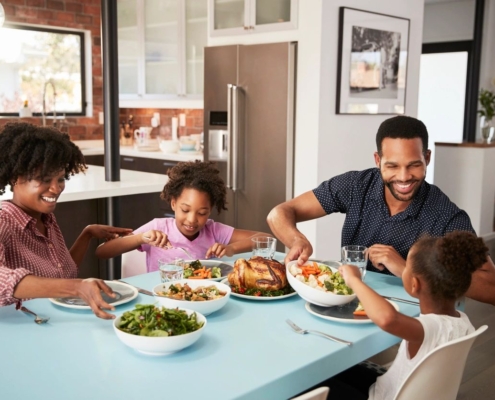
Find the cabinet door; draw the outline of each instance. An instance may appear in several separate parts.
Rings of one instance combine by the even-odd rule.
[[[203,95],[204,70],[204,48],[207,44],[207,4],[206,0],[185,0],[185,90],[182,92],[187,95]]]
[[[249,0],[209,0],[210,22],[211,31],[209,32],[213,36],[228,35],[243,34],[247,28],[248,30],[249,20]]]
[[[140,54],[140,38],[138,24],[138,9],[136,0],[119,0],[117,9],[118,15],[118,38],[119,94],[138,94],[139,90],[138,85],[139,66]]]

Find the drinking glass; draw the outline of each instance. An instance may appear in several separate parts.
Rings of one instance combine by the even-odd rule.
[[[258,256],[268,259],[273,259],[276,249],[277,239],[271,237],[263,236],[259,236],[252,239],[252,246],[253,254],[252,252],[253,257]]]
[[[341,255],[343,264],[347,264],[354,265],[358,267],[361,273],[362,278],[363,282],[366,274],[366,267],[368,259],[367,247],[359,245],[350,245],[342,247]]]
[[[161,279],[162,283],[164,283],[182,279],[184,270],[184,260],[179,258],[175,258],[174,260],[159,260],[158,262]]]

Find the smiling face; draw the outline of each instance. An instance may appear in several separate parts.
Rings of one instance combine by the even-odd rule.
[[[20,176],[13,188],[13,203],[20,207],[29,215],[39,220],[42,214],[52,213],[55,209],[58,198],[65,188],[65,171],[63,170],[55,174],[44,179],[36,178],[29,180]]]
[[[180,232],[186,237],[191,240],[194,240],[206,223],[210,215],[212,208],[209,196],[207,193],[190,188],[184,188],[179,197],[171,200],[171,206],[175,213],[176,224]]]
[[[388,204],[395,201],[410,203],[418,191],[426,175],[426,168],[430,160],[430,150],[427,150],[426,155],[423,152],[422,142],[421,138],[403,139],[384,138],[382,142],[382,151],[381,156],[375,152],[375,162],[380,171],[386,188],[385,193],[385,197]]]

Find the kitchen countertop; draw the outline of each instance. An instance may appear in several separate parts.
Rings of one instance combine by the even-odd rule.
[[[116,182],[109,182],[105,181],[105,174],[104,167],[90,165],[85,173],[80,173],[71,177],[66,183],[66,187],[58,202],[78,201],[92,199],[122,196],[146,193],[153,193],[160,192],[168,179],[166,175],[120,169],[120,181]],[[7,186],[5,194],[0,195],[0,201],[12,199],[12,193]]]
[[[203,154],[200,152],[188,152],[168,153],[164,153],[161,151],[143,151],[137,150],[132,146],[120,146],[120,155],[126,156],[147,158],[174,161],[186,161],[203,160]],[[94,155],[104,155],[104,140],[80,140],[74,142],[81,150],[85,156]]]

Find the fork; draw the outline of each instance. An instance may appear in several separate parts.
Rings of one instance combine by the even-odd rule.
[[[171,246],[167,248],[171,249],[173,248],[182,250],[191,260],[195,260],[196,258],[189,253],[185,248],[176,246]]]
[[[352,345],[352,342],[346,341],[330,335],[319,331],[313,330],[309,330],[303,329],[298,326],[293,322],[287,318],[286,322],[296,333],[303,334],[311,333],[319,335],[336,342],[350,346]]]
[[[50,318],[49,317],[45,317],[39,316],[37,314],[23,306],[21,306],[20,310],[25,313],[27,313],[35,316],[35,318],[34,322],[38,324],[43,324],[49,321]]]

